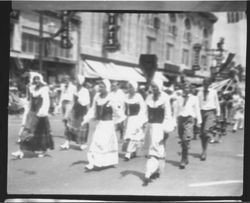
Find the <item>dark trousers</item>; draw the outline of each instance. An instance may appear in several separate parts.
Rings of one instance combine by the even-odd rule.
[[[194,118],[190,116],[184,117],[183,116],[179,116],[178,119],[178,132],[181,143],[183,148],[188,149],[190,140],[192,139],[193,135]]]

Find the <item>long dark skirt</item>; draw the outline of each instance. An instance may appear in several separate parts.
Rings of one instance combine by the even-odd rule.
[[[34,151],[45,151],[48,149],[54,149],[54,143],[52,138],[50,125],[48,117],[37,117],[35,113],[33,112],[29,112],[27,116],[26,123],[23,131],[20,137],[21,141],[20,142],[20,146],[21,150]]]
[[[82,106],[78,103],[75,103],[75,104],[67,120],[67,125],[65,131],[65,136],[66,136],[68,140],[76,142],[78,144],[83,144],[87,142],[88,130],[89,127],[88,124],[81,126],[81,124],[83,120],[84,115],[87,113],[87,108],[86,106]]]

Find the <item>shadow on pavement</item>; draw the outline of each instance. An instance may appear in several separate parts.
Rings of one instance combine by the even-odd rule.
[[[200,159],[201,155],[198,153],[189,153],[189,155],[195,158]]]
[[[35,175],[36,173],[36,171],[23,169],[18,169],[18,171],[20,171],[24,173],[24,174],[31,175]]]
[[[70,166],[71,167],[75,165],[82,164],[88,164],[88,162],[83,160],[79,161],[77,161],[72,163]]]
[[[133,175],[139,177],[143,182],[144,180],[144,173],[143,173],[136,171],[130,170],[126,170],[119,173],[123,176],[121,177],[124,177],[128,175]]]
[[[170,164],[174,166],[179,168],[180,162],[172,160],[166,160],[165,162]]]

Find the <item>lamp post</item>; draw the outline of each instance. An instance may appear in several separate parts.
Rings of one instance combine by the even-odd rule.
[[[43,13],[41,12],[39,12],[39,71],[42,75],[43,69],[43,58],[44,50],[43,35],[43,21],[44,21],[43,17]]]

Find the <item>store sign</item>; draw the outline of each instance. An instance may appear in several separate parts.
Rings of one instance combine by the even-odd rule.
[[[192,68],[192,70],[197,71],[195,70],[200,70],[199,59],[200,58],[201,44],[197,43],[195,44],[194,44],[193,48],[194,54],[194,58]]]
[[[110,51],[114,51],[119,49],[120,47],[120,45],[117,38],[117,32],[119,28],[119,26],[117,24],[117,14],[115,13],[108,13],[108,17],[107,32],[107,36],[105,42],[103,46],[103,48]]]
[[[62,11],[61,21],[62,25],[61,40],[61,47],[67,49],[68,49],[72,48],[73,45],[71,41],[70,40],[70,20],[68,19],[69,17],[69,11]]]

